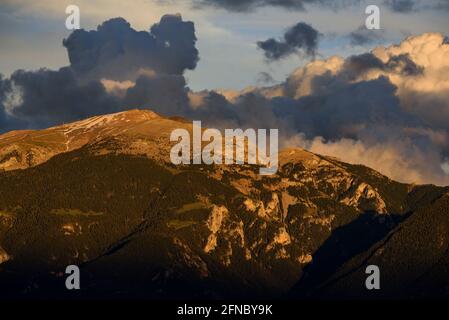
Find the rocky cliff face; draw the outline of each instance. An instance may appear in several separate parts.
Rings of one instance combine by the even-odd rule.
[[[432,186],[420,187],[397,183],[366,167],[351,165],[299,149],[282,150],[278,174],[270,176],[260,176],[255,165],[214,165],[174,166],[168,161],[170,149],[169,134],[175,128],[192,129],[188,122],[161,117],[150,111],[132,110],[112,115],[101,116],[44,130],[12,132],[0,136],[0,165],[5,171],[0,176],[0,279],[8,284],[0,295],[16,294],[22,297],[25,287],[25,296],[63,294],[57,290],[61,272],[67,264],[80,264],[88,288],[81,290],[80,295],[100,297],[109,296],[189,297],[258,296],[300,295],[315,293],[322,284],[347,268],[353,261],[366,261],[361,257],[368,252],[380,252],[373,248],[403,227],[424,207],[431,209],[449,190]],[[442,205],[442,219],[447,219],[447,206]],[[442,237],[440,249],[444,251],[448,244]],[[447,233],[446,224],[441,224],[438,228]],[[360,262],[358,277],[364,271]],[[348,283],[359,283],[357,276]]]

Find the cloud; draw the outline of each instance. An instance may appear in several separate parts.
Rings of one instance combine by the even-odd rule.
[[[194,69],[198,61],[198,51],[195,47],[196,40],[195,31],[193,23],[182,21],[181,15],[164,15],[159,22],[151,27],[150,32],[134,30],[127,21],[122,18],[116,18],[103,22],[96,30],[86,31],[82,29],[72,32],[68,38],[63,41],[63,45],[67,49],[71,66],[78,76],[89,79],[135,80],[137,72],[142,69],[149,69],[159,73],[174,74],[181,74],[187,69]]]
[[[135,82],[128,80],[122,81],[118,81],[107,79],[101,79],[100,81],[103,86],[108,93],[117,97],[122,98],[126,95],[128,89],[134,86],[135,86]]]
[[[410,13],[425,10],[432,10],[445,11],[449,10],[449,2],[446,0],[390,0],[386,0],[382,2],[394,12],[403,13]]]
[[[449,78],[449,45],[442,34],[429,33],[407,38],[399,44],[344,58],[336,56],[323,60],[314,60],[292,72],[283,82],[272,86],[248,88],[240,92],[230,91],[209,91],[193,92],[187,87],[183,72],[196,66],[198,60],[193,23],[186,23],[178,16],[165,16],[148,31],[134,31],[124,19],[108,20],[96,30],[73,33],[66,41],[66,47],[72,55],[71,65],[58,70],[16,71],[7,79],[0,77],[0,130],[43,127],[94,115],[108,113],[135,107],[152,109],[166,116],[176,115],[203,121],[207,126],[221,128],[280,128],[281,145],[302,145],[316,152],[340,157],[345,161],[368,165],[393,178],[405,182],[449,184],[448,176],[441,167],[449,158]],[[296,26],[286,32],[283,39],[274,41],[292,47],[286,51],[301,52],[312,55],[316,52],[316,35],[308,39],[310,31]]]
[[[275,6],[304,11],[304,4],[311,1],[305,0],[194,0],[193,3],[196,8],[207,6],[221,7],[230,11],[235,11],[239,12],[244,11],[251,11],[257,8],[265,6]]]
[[[386,0],[384,3],[393,11],[395,12],[406,13],[413,11],[415,8],[415,1],[413,0]]]
[[[405,14],[426,10],[449,11],[449,2],[446,0],[386,0],[383,2],[391,11]]]
[[[123,17],[107,20],[94,31],[76,30],[63,42],[68,52],[71,64],[57,70],[40,69],[35,71],[16,70],[8,79],[0,78],[0,131],[22,128],[40,128],[80,119],[99,114],[109,113],[134,107],[149,107],[160,110],[164,114],[178,111],[179,105],[188,105],[187,90],[183,72],[188,69],[194,69],[198,60],[195,31],[193,23],[183,21],[180,15],[164,15],[159,22],[150,28],[150,32],[133,30]]]
[[[43,127],[64,122],[83,118],[94,115],[113,112],[118,110],[118,101],[108,94],[102,84],[97,81],[93,81],[83,84],[79,84],[73,72],[70,68],[66,67],[56,71],[43,69],[36,71],[27,71],[19,70],[13,73],[7,81],[13,87],[20,88],[20,101],[13,106],[7,108],[11,115],[16,118],[28,123],[30,127]],[[12,91],[6,91],[7,95]]]
[[[294,143],[294,137],[301,137],[303,144],[313,151],[339,157],[345,161],[368,165],[398,181],[422,183],[449,184],[449,177],[441,168],[449,157],[449,84],[447,76],[449,69],[449,47],[443,35],[436,33],[427,33],[405,39],[402,43],[388,47],[379,47],[370,52],[344,58],[335,56],[325,60],[315,60],[296,70],[282,84],[261,88],[249,88],[241,92],[223,92],[236,114],[238,123],[252,125],[258,128],[273,127],[281,128],[283,146]],[[252,108],[255,100],[261,107],[259,112]]]
[[[260,84],[264,85],[268,84],[272,84],[272,83],[276,82],[274,78],[267,72],[260,72],[258,75],[257,79],[257,83]]]
[[[449,2],[446,0],[439,0],[436,6],[436,9],[439,10],[449,11]]]
[[[445,185],[449,184],[449,177],[440,170],[441,156],[436,150],[429,148],[426,153],[415,147],[413,141],[407,140],[388,140],[387,142],[374,144],[368,144],[358,140],[344,138],[339,140],[327,141],[319,136],[312,139],[307,139],[302,135],[298,135],[291,138],[287,143],[291,146],[295,146],[307,149],[318,154],[333,156],[338,158],[345,162],[356,164],[362,164],[378,170],[389,177],[396,177],[403,181],[419,183],[429,183],[429,181],[441,185]]]
[[[351,45],[357,46],[355,45],[361,46],[369,44],[378,43],[384,40],[383,34],[382,30],[371,29],[373,30],[368,29],[363,25],[350,33],[349,36],[350,41]]]
[[[316,53],[319,34],[313,27],[303,22],[299,22],[287,30],[283,36],[283,39],[277,40],[273,38],[257,42],[258,47],[263,50],[266,58],[270,61],[282,59],[292,54],[301,53],[308,57],[314,57]]]
[[[378,72],[393,73],[401,75],[417,76],[423,72],[423,68],[416,65],[407,53],[400,54],[392,56],[385,62],[380,59],[373,53],[365,53],[363,54],[351,56],[346,59],[340,72],[338,79],[351,80],[356,80],[362,75],[371,72]]]
[[[330,8],[336,10],[353,5],[359,4],[362,0],[191,0],[195,8],[210,7],[208,6],[223,8],[229,11],[242,12],[252,11],[258,8],[267,6],[278,7],[291,10],[305,11],[307,6],[313,5]]]
[[[0,130],[6,128],[8,124],[6,112],[6,109],[3,102],[6,99],[5,94],[10,90],[10,86],[9,82],[5,81],[4,82],[3,76],[4,75],[0,74]]]
[[[185,80],[182,75],[175,75],[151,73],[140,75],[136,82],[135,86],[129,88],[123,101],[123,104],[131,108],[148,108],[164,115],[180,115],[185,114],[185,108],[188,104],[189,98]]]
[[[341,10],[350,7],[360,7],[360,5],[367,5],[367,2],[362,0],[191,0],[194,8],[215,7],[234,12],[250,12],[262,7],[276,7],[283,8],[287,10],[305,11],[312,6],[329,9],[335,11]],[[377,5],[386,5],[391,11],[399,13],[410,13],[415,11],[428,10],[449,10],[449,3],[445,0],[385,0]]]

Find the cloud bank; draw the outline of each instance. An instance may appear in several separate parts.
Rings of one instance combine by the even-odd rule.
[[[128,103],[133,104],[135,93],[143,82],[150,85],[146,96],[151,95],[150,102],[159,103],[164,106],[168,104],[161,103],[169,93],[168,89],[159,91],[162,82],[164,88],[168,88],[169,82],[178,82],[182,77],[181,86],[185,86],[183,72],[188,69],[194,69],[199,59],[193,22],[183,21],[181,15],[164,15],[158,23],[153,25],[148,32],[134,30],[124,18],[116,18],[103,22],[96,30],[86,31],[82,29],[74,31],[62,42],[68,53],[70,65],[56,70],[41,69],[36,71],[17,70],[7,79],[0,79],[0,107],[0,131],[22,128],[40,128],[80,119],[95,115],[113,112],[130,108]],[[130,87],[134,88],[128,93]]]
[[[395,12],[404,14],[423,10],[449,10],[449,4],[447,0],[388,0],[371,2],[363,0],[190,0],[193,4],[194,8],[215,7],[235,12],[244,12],[253,11],[262,7],[277,7],[289,10],[306,11],[309,6],[316,6],[326,8],[336,11],[355,6],[373,4],[379,5],[380,7],[384,6]]]
[[[316,60],[296,70],[281,84],[269,87],[246,89],[240,92],[226,91],[220,92],[230,106],[221,103],[223,112],[221,118],[226,124],[235,123],[240,126],[271,127],[282,128],[283,146],[302,146],[316,152],[338,157],[348,162],[368,165],[393,178],[404,182],[449,184],[449,177],[441,167],[449,158],[449,80],[449,46],[443,35],[438,33],[427,33],[407,38],[398,45],[376,48],[370,52],[345,58],[335,56],[325,60]],[[195,108],[195,114],[201,110],[204,117],[216,105],[210,101],[219,100],[201,92],[203,103]]]
[[[75,31],[63,42],[70,56],[71,65],[58,70],[16,71],[7,79],[0,77],[0,127],[2,131],[24,128],[39,128],[100,114],[135,108],[149,108],[163,115],[175,115],[202,121],[208,126],[222,128],[280,128],[281,145],[305,147],[315,152],[339,157],[344,161],[368,165],[397,180],[408,182],[449,185],[449,176],[444,173],[441,165],[449,160],[449,78],[449,44],[442,34],[428,33],[408,38],[398,45],[376,48],[370,52],[344,58],[336,56],[323,60],[315,60],[294,71],[280,84],[263,87],[254,87],[239,91],[218,90],[194,92],[189,89],[183,74],[185,70],[194,69],[198,61],[194,23],[183,21],[179,15],[164,16],[148,31],[135,32],[125,20],[118,18],[106,21],[94,31]],[[301,43],[307,52],[308,43],[301,32],[297,42],[297,31],[292,31],[294,41],[284,38],[285,43]]]
[[[304,112],[290,114],[301,129],[300,142],[314,151],[339,157],[349,162],[366,164],[398,180],[411,182],[445,184],[449,183],[448,177],[440,167],[449,157],[449,80],[447,76],[449,69],[449,46],[442,35],[437,33],[428,33],[420,36],[410,37],[398,45],[385,48],[380,46],[369,53],[347,58],[333,57],[327,60],[313,62],[291,74],[285,83],[279,86],[262,90],[262,94],[272,99],[287,98],[295,100],[298,108],[306,108]]]
[[[316,5],[330,8],[334,10],[358,4],[363,0],[191,0],[195,8],[210,7],[217,7],[226,9],[226,10],[238,12],[245,11],[251,11],[261,7],[271,6],[274,7],[278,7],[291,10],[305,11],[308,5]]]

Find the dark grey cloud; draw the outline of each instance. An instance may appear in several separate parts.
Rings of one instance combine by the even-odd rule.
[[[282,128],[283,134],[287,132],[291,134],[302,132],[308,137],[322,136],[327,139],[349,138],[360,139],[366,134],[367,127],[401,127],[405,125],[416,125],[416,119],[407,115],[401,110],[399,101],[396,95],[396,87],[385,77],[367,81],[362,81],[355,83],[350,82],[344,79],[320,79],[313,84],[313,94],[296,99],[288,96],[269,98],[259,96],[255,93],[250,93],[237,100],[234,107],[238,112],[239,120],[243,125],[249,122],[256,127],[277,127]],[[253,105],[261,105],[264,112],[260,112],[260,109],[253,109]],[[339,78],[340,74],[332,77]],[[326,87],[330,83],[334,85]],[[325,74],[324,78],[330,77]]]
[[[335,79],[346,81],[353,81],[370,70],[376,69],[389,72],[393,71],[402,75],[415,76],[421,74],[423,71],[422,67],[417,66],[410,58],[408,54],[402,54],[395,56],[393,56],[385,63],[371,53],[362,53],[364,54],[350,56],[345,60],[343,69]]]
[[[384,2],[392,11],[396,12],[405,13],[411,12],[416,9],[415,5],[416,5],[415,0],[387,0]]]
[[[368,29],[363,25],[358,28],[349,34],[349,37],[351,45],[357,45],[361,46],[375,43],[380,42],[384,39],[383,35],[382,30],[371,29],[373,30]]]
[[[163,115],[186,115],[185,109],[188,104],[188,99],[185,78],[181,75],[154,74],[156,75],[142,75],[138,78],[134,87],[129,88],[123,102],[124,105],[133,108],[148,108]]]
[[[391,10],[395,12],[407,14],[406,13],[416,12],[425,10],[429,10],[448,11],[449,9],[449,0],[386,0],[382,3],[386,6]]]
[[[239,12],[245,12],[254,10],[261,7],[271,6],[274,7],[279,7],[290,10],[304,11],[308,6],[312,5],[326,7],[336,10],[361,3],[361,0],[191,0],[195,8],[210,7],[214,7],[223,8],[230,11]]]
[[[16,105],[11,111],[12,115],[28,124],[29,127],[44,127],[59,123],[81,119],[94,115],[114,112],[119,109],[118,101],[107,93],[101,83],[97,81],[93,81],[83,84],[78,83],[73,71],[68,66],[55,71],[43,69],[36,71],[27,71],[19,70],[13,73],[8,81],[12,85],[20,89],[20,104]]]
[[[346,58],[342,67],[336,76],[328,71],[322,75],[313,77],[311,83],[313,95],[322,95],[341,90],[349,84],[359,80],[370,71],[375,70],[389,72],[393,71],[400,75],[411,76],[415,76],[422,73],[422,68],[418,67],[410,58],[409,56],[404,54],[392,57],[385,63],[371,53],[362,53],[364,54],[354,55]],[[297,77],[290,77],[281,85],[285,96],[293,98],[299,85]]]
[[[386,67],[390,70],[400,71],[400,73],[407,75],[414,76],[419,75],[423,73],[423,67],[418,66],[413,62],[408,54],[402,54],[395,56],[391,57],[387,63],[386,62]]]
[[[186,85],[185,78],[181,75],[171,75],[143,74],[136,80],[136,85],[128,89],[126,95],[123,100],[123,104],[131,108],[147,108],[165,116],[181,116],[190,119],[201,120],[211,127],[225,128],[226,123],[229,127],[238,126],[241,122],[240,120],[242,116],[239,109],[220,94],[214,91],[205,90],[197,93],[192,93]],[[202,102],[200,106],[192,106],[189,99],[189,93],[200,95]]]
[[[265,57],[269,60],[278,60],[287,56],[291,55],[291,54],[296,52],[296,48],[292,47],[285,42],[276,40],[273,38],[271,38],[264,41],[260,41],[257,43],[258,47],[264,51],[264,53]]]
[[[190,0],[195,8],[201,8],[214,7],[223,9],[234,12],[250,12],[262,7],[276,7],[283,8],[287,10],[305,11],[312,6],[330,9],[334,11],[339,11],[349,7],[360,7],[360,5],[367,5],[371,3],[364,0]],[[386,7],[394,12],[406,14],[412,12],[426,10],[449,10],[449,1],[445,0],[385,0],[383,1],[375,1],[371,4],[376,4],[381,7]]]
[[[17,70],[7,79],[0,78],[0,131],[25,128],[40,128],[80,119],[95,115],[115,112],[134,107],[146,107],[163,110],[167,113],[174,113],[180,105],[187,105],[187,90],[183,72],[187,69],[195,69],[198,59],[198,52],[195,46],[196,42],[195,30],[192,22],[183,21],[180,15],[164,15],[159,22],[151,27],[149,32],[133,30],[124,18],[117,18],[106,21],[93,31],[75,30],[63,43],[68,52],[71,64],[58,70],[41,69],[36,71]],[[114,80],[136,80],[135,85],[122,97],[107,91],[101,79]]]
[[[181,74],[187,69],[194,69],[198,61],[198,51],[195,46],[196,40],[194,23],[183,21],[180,15],[166,15],[161,18],[160,22],[152,26],[149,32],[134,30],[127,21],[122,18],[111,19],[98,26],[97,30],[87,31],[82,29],[74,31],[63,43],[67,50],[71,66],[77,75],[91,79],[98,79],[103,78],[119,80],[135,79],[137,72],[141,69],[150,69],[158,73],[175,74]]]
[[[257,83],[263,85],[271,84],[277,81],[272,77],[270,73],[266,72],[260,72],[258,75],[257,79]]]
[[[279,40],[272,38],[262,41],[257,42],[258,47],[264,51],[264,55],[269,61],[282,59],[292,54],[301,53],[309,57],[314,57],[316,53],[318,42],[319,32],[309,25],[303,22],[299,22],[287,30],[283,36],[283,38]]]
[[[295,103],[288,113],[283,115],[300,127],[307,137],[321,136],[328,140],[347,138],[364,140],[369,135],[367,129],[385,127],[401,127],[407,124],[415,124],[416,120],[403,112],[400,107],[400,102],[396,95],[396,87],[383,77],[377,79],[353,83],[342,81],[333,81],[339,86],[333,86],[331,90],[322,86],[318,87],[319,79],[315,84],[314,95],[300,99]],[[376,139],[381,137],[376,135]]]
[[[189,104],[185,116],[191,119],[201,119],[208,126],[221,129],[228,128],[236,128],[243,127],[241,120],[243,116],[240,109],[234,104],[230,102],[222,95],[212,90],[213,91],[204,91],[199,93],[203,95],[203,102],[201,106],[193,109]]]
[[[351,56],[345,61],[344,71],[340,74],[349,75],[349,79],[352,80],[356,77],[369,70],[370,69],[385,69],[385,64],[381,60],[371,53],[363,53],[363,54]]]
[[[255,9],[259,7],[268,6],[274,6],[281,7],[303,11],[304,9],[304,4],[312,1],[304,0],[193,0],[194,7],[198,7],[209,6],[218,7],[226,9],[230,11],[235,11],[239,12],[244,11],[250,11]]]
[[[438,10],[442,10],[449,11],[449,1],[447,0],[439,0],[439,1],[436,6],[437,11]]]

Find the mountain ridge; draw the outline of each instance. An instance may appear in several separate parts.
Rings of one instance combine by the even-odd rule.
[[[449,191],[444,187],[410,185],[396,182],[367,167],[344,163],[335,158],[318,155],[301,149],[284,149],[279,154],[279,171],[273,176],[260,176],[256,165],[173,165],[168,159],[170,149],[169,136],[172,129],[181,127],[191,130],[191,124],[184,120],[164,118],[150,111],[133,110],[116,114],[96,117],[39,131],[11,133],[0,136],[0,155],[11,153],[14,148],[22,161],[10,162],[0,174],[0,279],[6,285],[0,296],[11,294],[21,297],[67,295],[58,286],[61,270],[68,264],[79,264],[89,286],[76,297],[115,297],[128,296],[164,298],[197,296],[206,298],[229,297],[279,297],[289,293],[295,297],[312,296],[328,280],[350,267],[352,261],[365,261],[363,254],[370,252],[394,230],[405,226],[424,210],[441,210],[433,205]],[[340,295],[352,297],[359,290],[364,273],[363,268],[357,268],[357,277],[348,282],[357,285]],[[26,162],[27,152],[46,151],[38,160]],[[42,143],[42,133],[51,143]],[[318,297],[330,296],[329,292],[320,293]],[[439,237],[446,237],[443,226]],[[54,144],[57,152],[48,152]],[[447,215],[439,213],[443,221]]]

